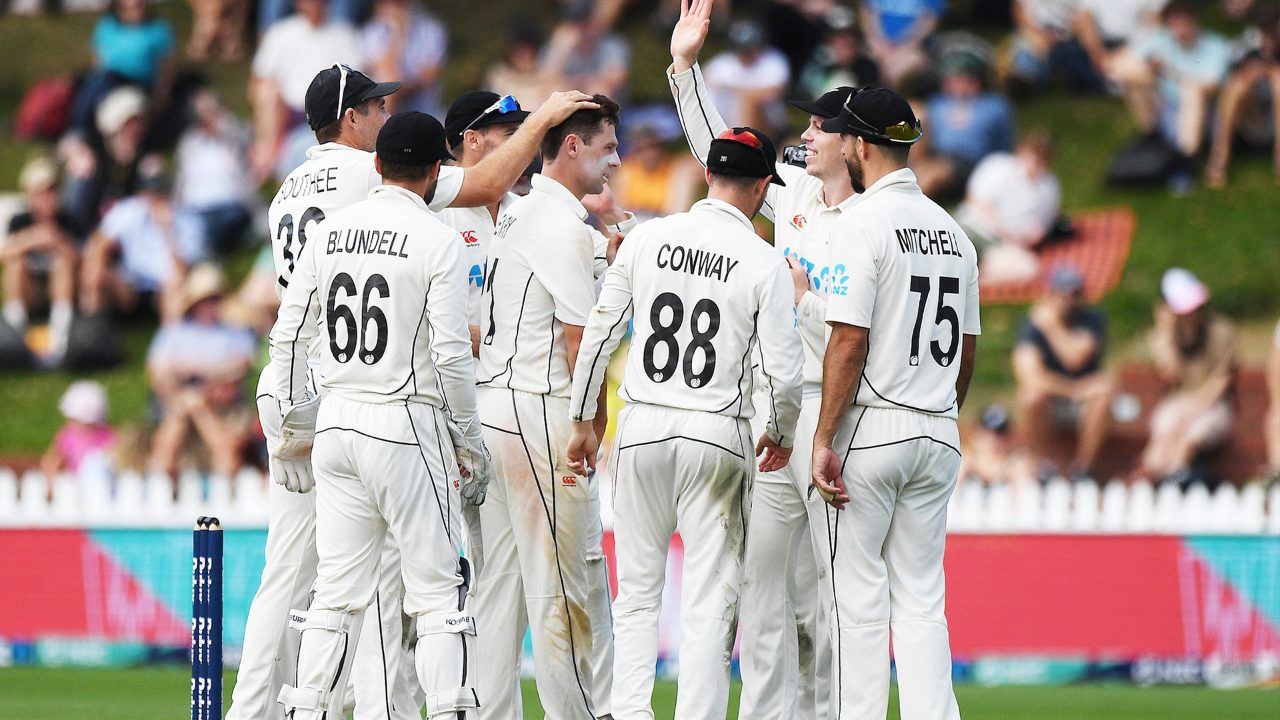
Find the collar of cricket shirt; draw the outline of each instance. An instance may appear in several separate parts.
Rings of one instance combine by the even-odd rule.
[[[399,186],[383,184],[377,186],[370,190],[369,196],[370,200],[376,197],[385,196],[389,198],[396,198],[405,199],[411,202],[423,211],[427,211],[428,207],[423,197],[420,196],[411,191]]]
[[[371,155],[373,154],[354,147],[337,142],[329,142],[309,147],[306,152],[306,156],[308,160],[314,159],[321,155],[337,152],[354,152]]]
[[[531,187],[533,191],[541,192],[559,199],[569,204],[574,213],[583,221],[587,219],[589,214],[579,198],[575,197],[571,191],[557,181],[540,173],[535,173],[531,178]]]
[[[890,189],[901,191],[920,193],[920,189],[913,171],[908,168],[903,168],[887,174],[875,182],[862,193],[853,195],[853,202],[861,202],[883,190]]]
[[[738,208],[724,201],[718,199],[708,198],[696,202],[691,208],[691,212],[703,209],[707,211],[718,212],[730,215],[739,222],[754,233],[754,227],[750,219],[745,216]]]

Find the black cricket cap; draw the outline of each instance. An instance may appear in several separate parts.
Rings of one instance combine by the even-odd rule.
[[[502,98],[495,92],[476,90],[464,93],[451,104],[446,114],[444,125],[449,148],[455,147],[461,143],[465,129],[478,129],[492,125],[509,123],[520,124],[529,116],[529,112],[519,108],[516,102],[517,109],[503,113],[500,108],[495,107]]]
[[[777,152],[775,146],[767,136],[754,128],[746,127],[733,127],[719,134],[711,143],[705,165],[712,174],[758,178],[769,177],[772,184],[786,186],[778,175],[776,167]]]
[[[811,115],[827,119],[835,118],[839,115],[843,104],[855,90],[852,86],[842,86],[825,93],[813,101],[789,101],[791,106]]]
[[[382,161],[411,166],[428,166],[436,162],[453,158],[445,144],[445,131],[440,122],[431,115],[415,111],[396,113],[387,120],[376,139],[376,154]]]
[[[908,101],[898,93],[883,87],[869,87],[855,90],[843,104],[839,115],[823,122],[820,127],[825,132],[850,134],[858,136],[873,144],[893,146],[913,145],[923,134],[918,120]]]
[[[390,95],[402,87],[400,82],[377,83],[364,73],[342,64],[336,64],[319,72],[310,83],[305,96],[304,107],[308,125],[313,131],[319,129],[340,118],[346,109],[355,107],[369,100]]]

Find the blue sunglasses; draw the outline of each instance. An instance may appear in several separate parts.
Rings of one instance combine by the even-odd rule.
[[[519,103],[513,95],[505,95],[498,100],[482,112],[461,131],[463,133],[470,129],[478,122],[482,119],[495,114],[504,115],[521,110]]]

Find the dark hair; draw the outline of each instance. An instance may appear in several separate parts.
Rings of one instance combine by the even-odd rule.
[[[343,118],[338,118],[314,131],[318,142],[322,143],[335,142],[341,134]],[[363,102],[351,108],[363,116],[367,116],[370,111],[371,103],[379,98],[375,99]],[[345,110],[342,116],[345,117]]]
[[[422,180],[428,176],[434,164],[426,165],[411,165],[387,161],[379,158],[380,173],[382,178],[388,180],[396,180],[414,182]]]
[[[543,138],[541,149],[544,161],[550,161],[556,158],[565,139],[570,135],[576,135],[588,144],[602,131],[605,123],[618,128],[620,117],[620,106],[608,97],[600,94],[592,95],[592,101],[599,105],[599,109],[582,109],[575,112],[560,124],[550,129]]]
[[[120,16],[120,0],[111,0],[105,12],[118,21],[123,22]],[[150,2],[143,2],[141,23],[146,23],[155,19],[155,13]]]
[[[713,171],[710,176],[712,185],[722,185],[732,187],[740,191],[744,191],[749,189],[764,178],[732,175],[718,174]]]
[[[1194,20],[1198,20],[1200,15],[1200,10],[1197,4],[1191,0],[1170,0],[1161,11],[1160,17],[1162,22],[1166,22],[1172,18],[1178,16],[1189,17]]]

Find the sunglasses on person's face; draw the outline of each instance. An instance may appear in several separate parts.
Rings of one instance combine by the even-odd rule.
[[[462,130],[464,133],[468,130],[473,128],[478,121],[494,114],[504,115],[521,110],[519,103],[513,95],[505,95],[499,99],[485,110],[466,126]]]
[[[854,90],[843,104],[843,109],[860,125],[859,132],[866,135],[870,135],[879,139],[905,144],[911,144],[919,140],[922,136],[922,131],[918,122],[910,123],[904,120],[884,128],[878,128],[860,117],[852,110],[851,105],[852,99],[862,90]]]

